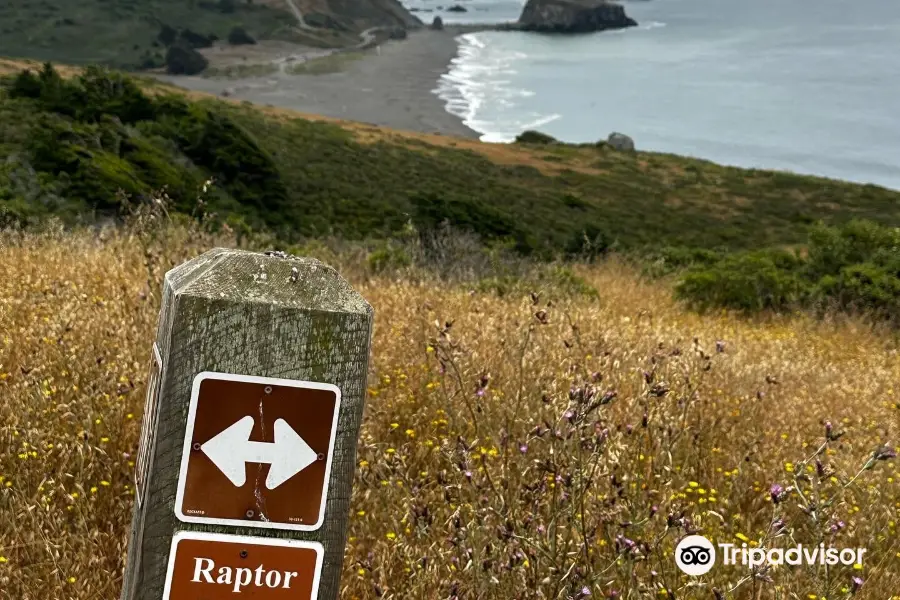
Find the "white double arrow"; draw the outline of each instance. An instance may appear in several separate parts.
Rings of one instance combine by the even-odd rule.
[[[273,490],[318,460],[317,455],[284,419],[277,419],[274,424],[274,442],[270,443],[250,441],[249,438],[255,423],[253,416],[245,416],[203,444],[200,448],[208,457],[236,487],[242,487],[246,481],[246,463],[260,463],[271,464],[266,481],[266,489]]]

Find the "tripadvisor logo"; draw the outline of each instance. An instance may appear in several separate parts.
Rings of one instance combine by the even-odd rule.
[[[863,548],[837,548],[827,547],[823,544],[813,547],[800,545],[787,548],[748,548],[747,544],[743,544],[739,547],[732,543],[723,544],[717,544],[721,552],[722,563],[726,565],[744,565],[752,568],[764,565],[828,565],[832,566],[840,564],[847,565],[862,564],[863,557],[867,550]],[[690,535],[680,541],[675,550],[675,560],[678,567],[686,574],[693,576],[703,575],[710,571],[715,564],[717,556],[716,548],[713,543],[703,536]]]
[[[696,576],[706,574],[714,566],[716,558],[716,550],[713,544],[707,538],[697,535],[690,535],[681,540],[675,550],[675,560],[678,567],[686,574]]]

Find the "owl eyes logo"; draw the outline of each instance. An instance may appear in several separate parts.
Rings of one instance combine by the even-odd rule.
[[[716,557],[715,546],[703,536],[693,535],[686,537],[680,541],[675,550],[675,560],[677,565],[684,573],[694,576],[706,574],[714,565]]]
[[[705,565],[710,561],[711,557],[709,550],[701,546],[691,546],[682,549],[680,557],[682,562],[686,565]]]

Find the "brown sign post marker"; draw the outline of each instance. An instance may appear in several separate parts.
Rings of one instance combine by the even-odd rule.
[[[274,253],[262,254],[217,248],[166,273],[153,365],[154,388],[148,398],[142,434],[140,479],[121,600],[215,600],[219,598],[265,600],[337,600],[359,428],[363,410],[373,317],[372,308],[337,272],[317,261]]]
[[[232,600],[238,593],[250,598],[268,598],[274,600],[316,600],[322,561],[322,544],[291,540],[277,540],[220,534],[180,532],[173,539],[163,598],[167,600],[178,598],[201,598],[205,600]]]
[[[188,522],[312,531],[322,526],[339,409],[340,390],[332,385],[267,378],[201,372],[195,377],[188,417],[175,510],[179,520]]]

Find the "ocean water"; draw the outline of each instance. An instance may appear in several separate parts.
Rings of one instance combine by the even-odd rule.
[[[626,12],[640,23],[638,28],[576,36],[550,36],[519,32],[483,32],[461,36],[459,54],[435,90],[448,109],[488,141],[507,142],[526,129],[538,129],[570,143],[596,141],[617,130],[632,136],[640,149],[690,155],[739,166],[779,169],[900,188],[900,0],[650,0],[625,2]],[[520,0],[464,0],[468,13],[435,12],[447,22],[492,22],[516,20],[523,4]],[[410,6],[431,7],[453,5],[443,0],[410,0]],[[421,18],[429,23],[433,15],[420,13]]]

